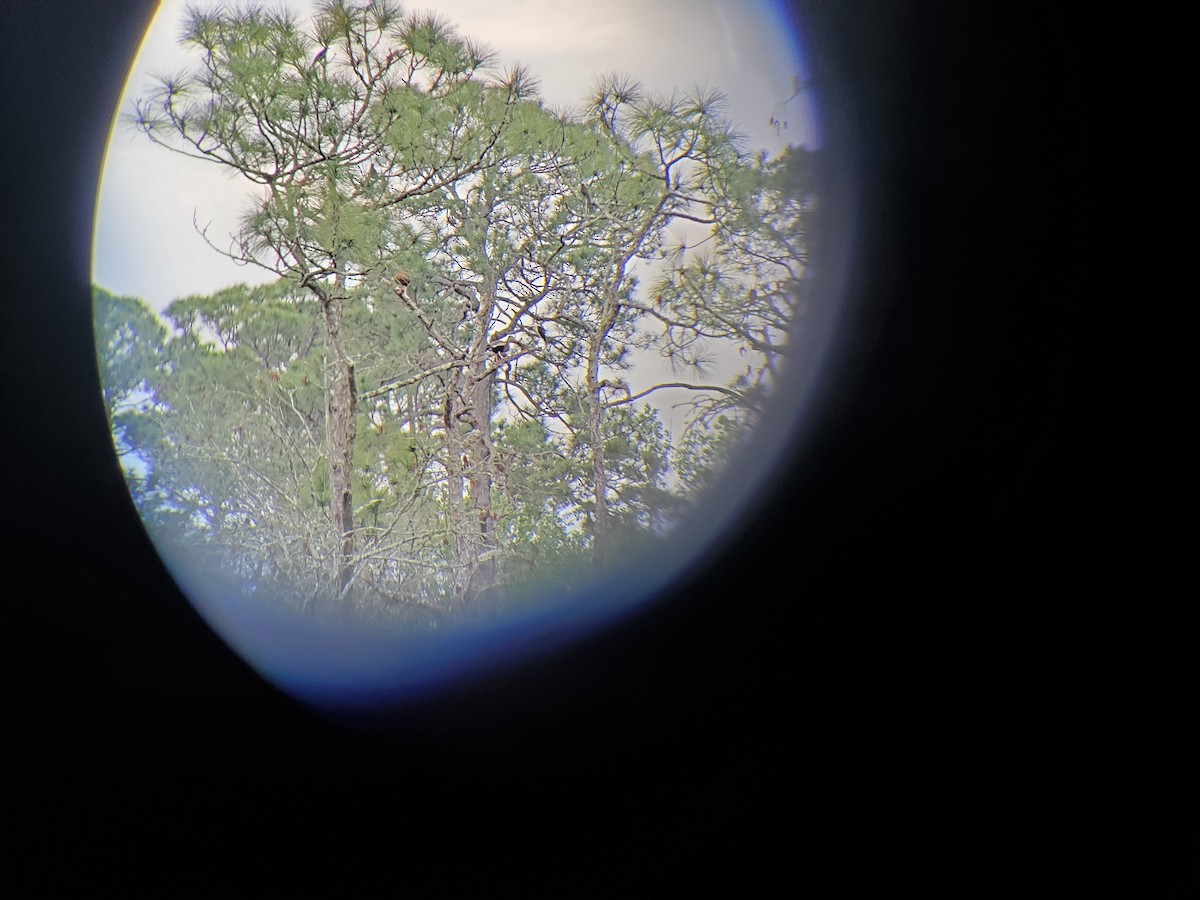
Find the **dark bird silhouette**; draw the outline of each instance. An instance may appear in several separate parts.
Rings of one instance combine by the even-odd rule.
[[[317,52],[312,61],[312,65],[314,65],[324,58],[328,50],[328,46],[323,47]]]
[[[548,340],[546,331],[544,327],[541,323],[537,323],[537,331],[542,340],[544,341]]]

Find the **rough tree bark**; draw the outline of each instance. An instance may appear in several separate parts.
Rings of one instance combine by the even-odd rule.
[[[447,368],[442,407],[442,424],[445,435],[444,463],[447,487],[447,515],[454,544],[455,571],[452,583],[453,606],[465,610],[481,598],[490,596],[497,578],[495,515],[493,507],[493,484],[494,468],[491,428],[493,416],[493,389],[499,357],[489,346],[487,327],[496,301],[483,299],[475,313],[474,339],[464,348],[456,348],[442,339],[443,349],[453,354],[454,363]],[[393,289],[402,302],[417,314],[430,334],[437,335],[438,331],[403,285],[394,284]]]
[[[334,584],[336,595],[341,596],[349,586],[353,576],[354,534],[353,508],[352,463],[357,430],[357,392],[353,362],[346,353],[342,335],[343,300],[339,292],[330,293],[312,286],[320,301],[326,349],[325,378],[326,423],[329,457],[330,509],[333,534],[338,546]]]
[[[471,409],[471,442],[468,450],[471,510],[478,529],[473,571],[467,590],[467,601],[471,602],[490,596],[497,575],[495,555],[497,545],[492,493],[493,481],[493,452],[491,436],[492,392],[495,375],[494,366],[485,360],[482,364],[476,363],[473,369],[468,399]]]

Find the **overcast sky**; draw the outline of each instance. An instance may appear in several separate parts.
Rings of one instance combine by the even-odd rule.
[[[653,92],[692,91],[697,85],[719,88],[729,96],[729,115],[748,136],[748,148],[777,154],[787,142],[815,146],[820,140],[806,94],[787,102],[780,114],[789,128],[778,135],[768,121],[779,103],[789,100],[795,76],[805,76],[800,46],[779,3],[768,0],[445,0],[405,5],[405,9],[435,9],[460,30],[496,51],[498,65],[525,64],[541,83],[541,93],[550,105],[573,106],[581,102],[597,74],[617,71],[635,78]],[[253,187],[214,166],[169,153],[118,122],[114,127],[105,164],[97,212],[92,280],[114,293],[140,297],[159,310],[180,296],[211,292],[237,282],[266,280],[266,273],[235,265],[206,246],[193,227],[193,219],[210,224],[210,237],[226,237],[234,228]],[[189,58],[176,43],[185,0],[163,0],[130,71],[119,112],[129,113],[136,98],[149,92],[153,75],[180,71]],[[288,5],[304,13],[311,3],[289,0]]]

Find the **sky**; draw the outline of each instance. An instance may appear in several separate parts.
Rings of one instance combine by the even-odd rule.
[[[403,6],[407,10],[432,9],[496,52],[498,65],[523,64],[540,80],[542,97],[552,106],[577,106],[597,76],[614,70],[636,79],[648,90],[664,93],[693,91],[697,87],[719,88],[729,97],[728,114],[747,136],[747,148],[776,154],[788,143],[818,146],[820,136],[807,93],[790,100],[795,77],[805,78],[800,45],[779,3],[766,0],[443,0]],[[185,0],[163,0],[133,61],[109,141],[96,214],[93,254],[93,281],[114,294],[138,296],[159,311],[180,296],[212,292],[235,283],[268,280],[269,274],[234,264],[204,244],[193,223],[205,224],[218,246],[233,230],[254,186],[213,165],[184,158],[155,145],[116,119],[151,89],[153,76],[177,72],[188,65],[188,55],[176,44]],[[780,103],[788,129],[779,133],[768,123]],[[290,0],[285,4],[304,14],[312,4]]]

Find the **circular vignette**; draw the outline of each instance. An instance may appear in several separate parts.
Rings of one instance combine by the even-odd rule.
[[[512,660],[557,647],[632,613],[651,598],[663,595],[676,580],[692,581],[715,552],[735,539],[769,495],[775,472],[810,446],[813,437],[805,427],[805,413],[827,387],[824,377],[832,343],[844,314],[841,297],[846,265],[847,236],[837,210],[848,208],[852,191],[845,154],[825,154],[817,179],[821,210],[802,289],[812,301],[791,358],[751,441],[744,441],[721,477],[666,544],[648,552],[631,551],[624,563],[558,602],[478,626],[456,628],[449,632],[401,637],[304,621],[257,608],[252,603],[228,604],[208,562],[159,548],[178,583],[214,629],[265,677],[295,695],[323,707],[372,707],[427,690],[453,676],[493,668],[502,660]],[[791,29],[798,48],[804,38],[779,4],[763,4],[771,8],[780,28]],[[794,91],[819,91],[827,76],[823,73],[803,84],[797,76]]]

